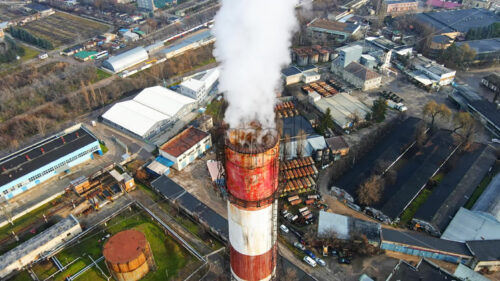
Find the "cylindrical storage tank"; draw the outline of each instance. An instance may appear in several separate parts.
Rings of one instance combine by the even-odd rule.
[[[277,203],[276,194],[278,186],[279,164],[279,141],[278,133],[274,130],[249,133],[242,130],[230,130],[226,139],[225,156],[225,166],[227,185],[229,197],[228,204],[228,214],[231,274],[234,280],[256,281],[265,280],[271,280],[276,274],[277,247],[276,241],[277,231]]]
[[[156,268],[153,255],[149,244],[144,234],[139,231],[131,229],[117,233],[108,240],[104,246],[103,251],[104,258],[109,271],[117,281],[134,281],[139,280],[145,276],[150,271],[154,270]]]

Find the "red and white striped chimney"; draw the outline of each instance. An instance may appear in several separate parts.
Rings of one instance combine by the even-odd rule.
[[[279,139],[276,132],[268,136],[267,140],[258,145],[245,146],[241,145],[243,136],[232,131],[226,140],[225,153],[225,166],[227,186],[229,195],[228,208],[228,214],[231,274],[234,280],[256,281],[272,279],[276,273],[277,245],[276,241],[277,229],[277,201],[275,196],[278,186],[279,156]]]

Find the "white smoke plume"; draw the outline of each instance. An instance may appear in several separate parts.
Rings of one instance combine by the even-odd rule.
[[[225,98],[229,104],[225,114],[225,121],[233,128],[240,128],[245,127],[252,121],[258,121],[265,128],[274,128],[274,107],[276,99],[276,91],[280,87],[281,68],[290,62],[290,46],[293,32],[297,27],[297,21],[295,15],[295,7],[299,0],[222,0],[222,6],[216,16],[213,31],[216,39],[214,55],[221,64],[221,69],[219,89],[224,92]]]

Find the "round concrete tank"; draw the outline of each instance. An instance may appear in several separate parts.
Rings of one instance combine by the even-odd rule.
[[[134,281],[139,280],[143,277],[150,271],[155,270],[155,264],[152,252],[149,244],[144,234],[139,231],[131,229],[117,233],[108,240],[104,246],[103,250],[106,266],[115,279],[119,281]]]

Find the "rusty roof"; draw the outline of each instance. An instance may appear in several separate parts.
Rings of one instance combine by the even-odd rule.
[[[105,258],[108,262],[116,264],[121,263],[127,263],[137,258],[140,254],[144,252],[146,248],[147,242],[145,235],[141,232],[137,230],[129,229],[118,233],[111,237],[106,243],[103,248],[103,254]]]
[[[196,128],[191,126],[189,127],[161,146],[160,149],[165,152],[174,157],[178,157],[195,145],[200,141],[209,135],[208,133]]]

